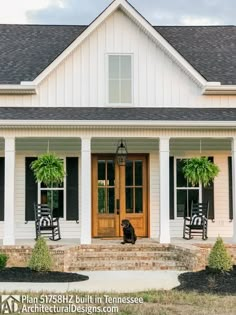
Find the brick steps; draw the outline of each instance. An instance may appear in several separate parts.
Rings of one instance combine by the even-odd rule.
[[[178,260],[178,255],[174,248],[169,245],[151,244],[137,244],[133,245],[129,244],[122,245],[118,244],[112,245],[84,245],[73,247],[73,259],[69,262],[68,269],[69,271],[92,270],[187,270],[183,263]]]

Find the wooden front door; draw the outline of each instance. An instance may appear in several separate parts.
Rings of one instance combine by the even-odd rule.
[[[129,219],[135,229],[137,236],[148,237],[148,225],[147,171],[147,155],[128,155],[127,161],[125,166],[120,166],[116,163],[114,155],[93,155],[92,162],[92,194],[93,216],[92,220],[93,226],[93,237],[118,237],[123,235],[121,224],[122,219]]]

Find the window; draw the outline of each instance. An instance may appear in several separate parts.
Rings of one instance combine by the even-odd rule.
[[[198,186],[192,186],[184,177],[182,169],[184,165],[184,160],[182,159],[176,159],[175,183],[176,191],[176,217],[184,217],[184,216],[189,214],[190,209],[192,200],[195,203],[200,201],[201,199],[201,188],[198,184]]]
[[[132,103],[132,68],[131,55],[109,55],[108,58],[108,102],[111,104],[128,104]]]
[[[39,197],[40,203],[45,204],[49,204],[47,205],[51,206],[53,201],[53,216],[55,217],[59,217],[63,218],[64,216],[64,212],[65,188],[64,190],[65,184],[65,180],[64,182],[58,185],[53,185],[53,187],[47,187],[44,183],[40,183],[38,184],[39,190]]]

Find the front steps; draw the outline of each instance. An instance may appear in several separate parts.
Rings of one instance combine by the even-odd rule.
[[[69,255],[73,258],[68,265],[68,271],[93,270],[186,270],[185,264],[178,260],[178,254],[175,249],[175,248],[169,245],[161,245],[157,243],[151,243],[149,244],[137,244],[133,245],[129,244],[121,245],[82,245],[72,249],[74,255]]]

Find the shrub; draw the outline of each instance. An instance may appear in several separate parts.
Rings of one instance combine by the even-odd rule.
[[[0,253],[0,270],[1,270],[5,268],[7,263],[8,257],[6,254]]]
[[[208,260],[208,266],[212,272],[224,272],[229,271],[232,269],[233,265],[232,259],[230,255],[229,255],[221,237],[218,237],[212,249],[211,250]]]
[[[44,238],[38,238],[38,239],[35,244],[32,254],[31,258],[28,265],[30,269],[36,271],[41,272],[46,271],[50,271],[52,266],[52,260],[50,252],[46,242]]]

